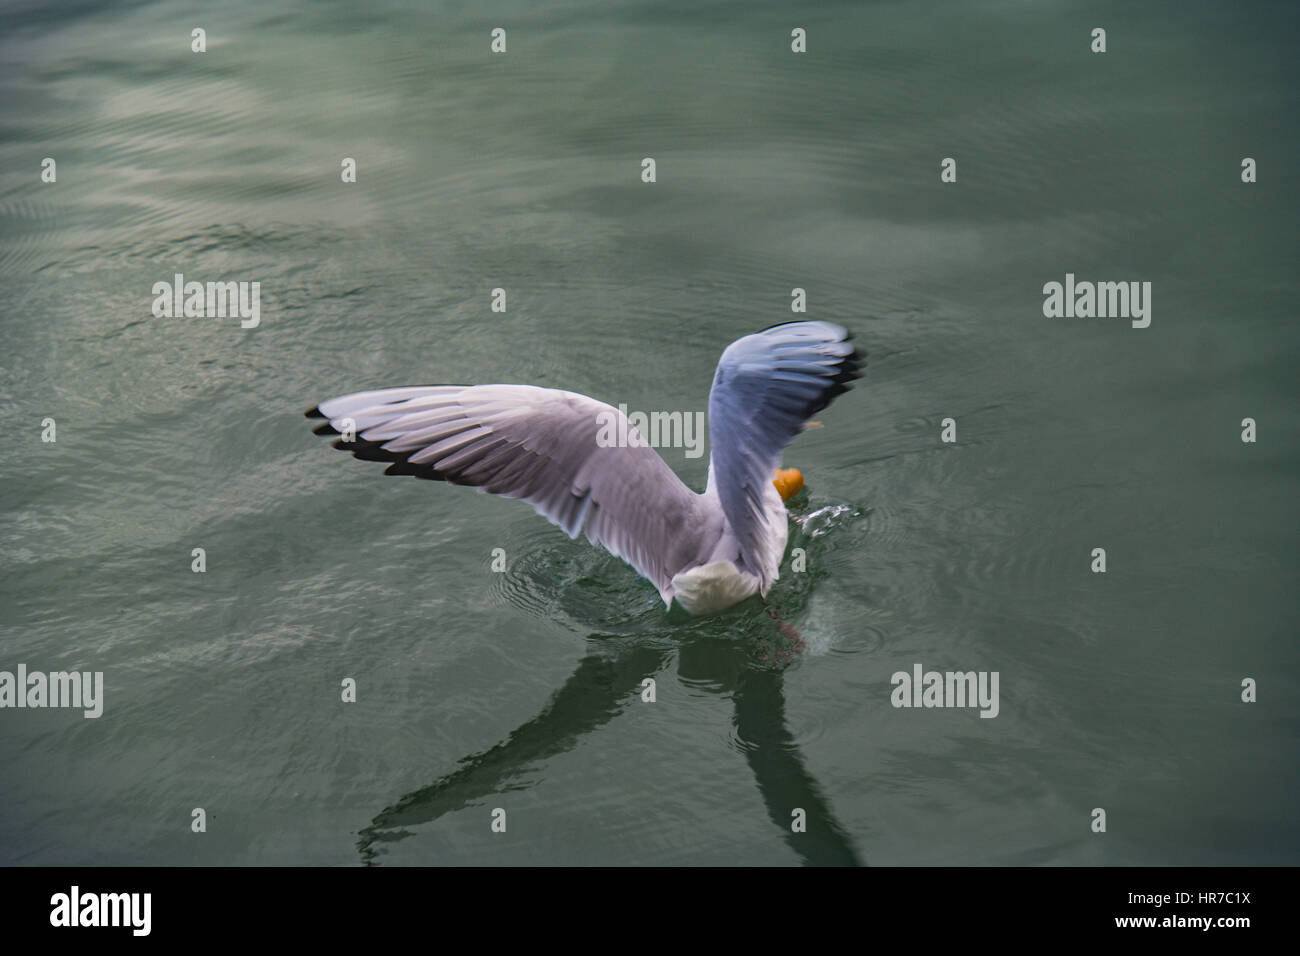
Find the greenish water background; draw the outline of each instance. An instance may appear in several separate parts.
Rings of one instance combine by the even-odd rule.
[[[1297,862],[1297,582],[1296,49],[1300,11],[1293,3],[880,3],[212,4],[166,3],[0,5],[0,412],[10,443],[0,462],[0,668],[103,670],[106,713],[0,710],[0,863],[159,863],[1241,864]],[[562,534],[520,504],[382,474],[313,438],[301,412],[325,397],[369,387],[442,381],[521,382],[568,388],[635,409],[703,410],[716,357],[731,339],[787,318],[794,286],[808,289],[809,317],[844,323],[870,355],[866,377],[786,453],[810,483],[792,537],[809,552],[808,574],[785,574],[771,595],[809,647],[791,656],[760,606],[702,622],[666,617],[654,591],[618,561]],[[889,677],[913,665],[1000,672],[1001,714],[891,708]],[[262,323],[151,317],[152,285],[175,274],[262,282]],[[1152,324],[1043,318],[1041,287],[1064,276],[1153,282]],[[707,461],[664,449],[669,465],[702,489]],[[808,834],[788,833],[791,806],[810,810]],[[488,55],[489,30],[508,29],[508,54]],[[958,183],[939,183],[939,160],[958,159]],[[1259,161],[1259,183],[1240,183],[1241,157]],[[1108,29],[1108,53],[1088,52],[1092,27]],[[489,833],[491,808],[508,809],[508,833]],[[358,183],[340,183],[341,157],[358,159]],[[788,51],[793,26],[808,30],[808,54]],[[1089,573],[1092,548],[1107,548],[1109,572]],[[1259,703],[1239,702],[1242,678],[1259,681]],[[188,51],[193,26],[208,30],[208,53]],[[43,156],[58,160],[58,183],[38,181]],[[643,156],[658,160],[658,183],[639,182]],[[488,310],[494,286],[508,288],[508,312]],[[1089,832],[1092,808],[1108,810],[1108,833]],[[207,809],[208,832],[190,833],[191,808]],[[1257,444],[1238,438],[1245,416],[1260,423]],[[638,699],[645,676],[657,677],[657,703]],[[42,418],[57,419],[58,442],[40,442]],[[339,681],[351,676],[359,702],[340,703]],[[206,548],[208,572],[190,572],[192,548]],[[938,441],[946,417],[957,420],[957,444]],[[509,571],[491,573],[494,547],[507,550]]]

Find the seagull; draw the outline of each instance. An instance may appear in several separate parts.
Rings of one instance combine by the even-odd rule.
[[[789,534],[785,502],[804,486],[798,469],[779,469],[781,453],[822,409],[860,377],[862,357],[844,328],[822,320],[782,323],[736,340],[725,349],[717,365],[709,398],[710,459],[706,490],[699,494],[683,483],[620,410],[587,396],[566,390],[512,384],[407,386],[364,391],[328,399],[305,414],[326,421],[315,433],[341,436],[332,444],[361,460],[390,462],[385,472],[475,487],[482,492],[523,500],[574,539],[579,533],[623,560],[656,587],[668,609],[675,599],[689,614],[713,615],[755,594],[765,596],[777,578]],[[610,442],[610,433],[626,436],[626,441]]]

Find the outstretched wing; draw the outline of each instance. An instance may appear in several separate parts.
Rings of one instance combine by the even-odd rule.
[[[851,386],[850,382],[859,376],[861,357],[844,328],[827,322],[804,322],[781,324],[737,340],[724,351],[716,370],[709,401],[712,476],[725,517],[738,538],[742,559],[768,588],[764,543],[777,539],[768,531],[762,501],[783,449],[799,434],[808,420]]]
[[[476,487],[483,492],[524,500],[572,537],[584,530],[588,539],[628,562],[670,601],[672,576],[697,559],[704,530],[711,524],[720,528],[721,516],[710,516],[700,496],[689,490],[617,409],[574,392],[520,385],[448,386],[405,387],[362,392],[327,400],[307,415],[329,419],[316,433],[341,435],[333,445],[361,459],[390,462],[384,474],[407,475]]]

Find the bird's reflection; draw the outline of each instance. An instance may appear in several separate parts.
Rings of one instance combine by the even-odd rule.
[[[375,865],[384,845],[412,835],[410,828],[480,801],[488,795],[526,787],[521,780],[530,768],[575,746],[581,737],[598,729],[638,699],[644,678],[657,676],[670,664],[673,651],[592,635],[589,652],[541,712],[494,747],[463,759],[458,770],[404,796],[377,815],[359,834],[358,849],[364,864]],[[785,720],[784,665],[771,663],[791,660],[795,654],[767,619],[767,660],[756,659],[752,643],[696,634],[679,647],[679,675],[732,700],[737,735],[770,817],[789,846],[805,865],[858,865],[862,863],[806,765]],[[806,830],[795,833],[791,825],[794,808],[806,811]]]

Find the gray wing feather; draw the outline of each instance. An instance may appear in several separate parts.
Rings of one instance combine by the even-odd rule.
[[[327,400],[307,415],[330,419],[318,432],[332,434],[354,429],[356,440],[333,443],[362,459],[390,462],[385,474],[409,475],[476,487],[483,492],[524,500],[573,538],[584,531],[588,539],[628,562],[671,600],[671,579],[677,572],[699,560],[708,532],[720,533],[721,515],[710,515],[702,497],[689,490],[617,409],[577,393],[522,385],[420,386],[362,392]],[[603,427],[628,437],[627,446],[603,446],[597,439]]]
[[[792,442],[809,419],[847,389],[859,375],[861,357],[844,328],[827,322],[798,322],[779,325],[737,340],[724,351],[717,367],[709,400],[712,475],[723,512],[738,540],[742,559],[751,572],[761,577],[764,592],[769,583],[763,542],[772,541],[762,503],[783,449]]]

